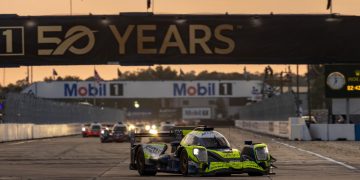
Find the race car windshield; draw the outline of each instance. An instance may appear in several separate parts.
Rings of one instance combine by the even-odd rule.
[[[201,138],[199,141],[201,146],[203,146],[207,148],[230,148],[230,145],[228,141],[223,137],[218,137],[215,136],[211,137]]]
[[[126,127],[116,127],[115,126],[114,131],[119,132],[121,131],[122,132],[126,131]]]
[[[93,128],[91,129],[96,130],[100,130],[101,127],[97,125],[95,125],[91,127]]]

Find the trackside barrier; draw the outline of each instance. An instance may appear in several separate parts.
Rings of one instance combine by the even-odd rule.
[[[80,134],[80,131],[81,125],[79,124],[56,124],[46,125],[26,124],[0,124],[0,142],[14,141],[19,140],[26,140],[30,139],[47,138],[64,136]]]
[[[312,140],[312,138],[310,134],[309,130],[306,125],[302,124],[292,124],[291,127],[289,139],[291,140],[295,140],[306,141]]]
[[[290,140],[303,140],[305,141],[312,140],[312,137],[308,128],[306,125],[305,120],[301,118],[295,117],[290,117],[288,121],[289,121],[290,132],[289,137]]]
[[[236,120],[235,122],[235,126],[240,128],[243,129],[255,132],[271,135],[284,138],[289,138],[290,134],[290,129],[289,122],[287,121],[255,121],[249,120],[251,121],[241,120]]]
[[[329,128],[328,124],[311,124],[310,127],[310,133],[312,137],[313,140],[326,140],[330,139],[328,138],[329,136],[328,131],[329,133],[328,128]]]
[[[347,140],[354,141],[355,139],[355,128],[354,124],[329,124],[329,140]]]
[[[310,127],[310,131],[313,140],[331,140],[329,141],[338,140],[351,140],[351,141],[355,140],[356,133],[355,130],[355,125],[353,124],[311,124]]]
[[[278,137],[285,138],[293,140],[308,140],[310,135],[303,135],[307,132],[305,122],[299,118],[294,118],[290,117],[288,121],[264,121],[242,120],[236,120],[235,122],[235,126],[243,129],[251,131],[270,135]]]

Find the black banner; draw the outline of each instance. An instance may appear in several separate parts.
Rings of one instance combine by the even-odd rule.
[[[352,65],[326,65],[325,68],[325,83],[326,97],[331,98],[360,98],[360,65],[354,65],[356,64]]]
[[[327,15],[262,15],[258,16],[248,15],[162,15],[140,14],[122,14],[107,16],[41,16],[28,17],[20,16],[0,16],[0,61],[2,66],[35,65],[61,65],[94,64],[150,65],[155,64],[276,64],[329,63],[357,63],[360,59],[360,17],[350,16],[331,17]]]

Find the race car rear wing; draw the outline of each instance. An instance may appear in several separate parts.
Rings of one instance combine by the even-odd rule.
[[[100,124],[103,126],[101,127],[106,127],[110,128],[115,124],[105,123]]]
[[[90,123],[85,123],[81,125],[84,127],[89,127],[90,125]]]
[[[181,127],[175,127],[171,129],[169,133],[158,133],[154,134],[150,133],[135,133],[134,131],[130,131],[129,135],[130,139],[131,146],[133,146],[134,145],[136,141],[136,137],[174,137],[176,141],[181,141],[183,137],[187,135],[190,132],[197,128],[196,126],[183,126]]]
[[[148,133],[135,133],[135,131],[131,131],[130,130],[129,135],[131,146],[132,148],[135,144],[137,136],[138,137],[172,137],[172,133],[158,133],[154,134]]]

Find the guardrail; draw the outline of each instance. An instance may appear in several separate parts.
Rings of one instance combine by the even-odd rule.
[[[26,140],[44,138],[58,137],[62,136],[75,135],[80,133],[81,131],[81,125],[79,124],[47,124],[49,125],[43,124],[39,125],[35,124],[0,124],[0,142],[14,141],[19,140]]]

